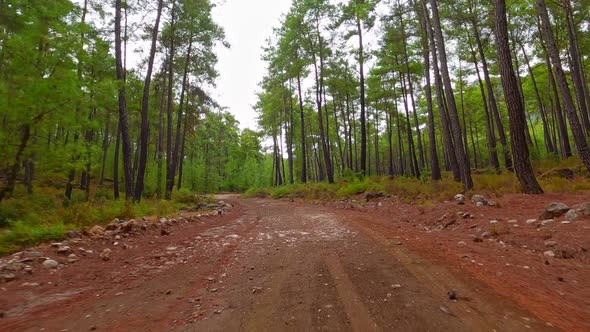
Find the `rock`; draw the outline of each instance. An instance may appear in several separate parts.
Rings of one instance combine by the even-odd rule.
[[[544,254],[544,256],[548,258],[552,258],[556,256],[555,255],[554,251],[548,250],[550,251],[545,251]]]
[[[0,275],[0,280],[3,280],[4,282],[8,282],[12,281],[16,279],[16,275],[12,273],[5,273]]]
[[[371,200],[379,198],[384,196],[383,193],[375,191],[370,191],[372,192],[368,192],[365,196],[367,202],[371,201]]]
[[[89,234],[92,236],[100,236],[104,234],[105,230],[103,227],[96,225],[89,230]]]
[[[499,222],[496,220],[490,220],[489,223],[492,224],[496,224]]]
[[[67,237],[71,239],[78,238],[82,237],[82,233],[81,232],[76,230],[71,230],[73,231],[68,231],[66,234]]]
[[[570,210],[568,206],[563,203],[558,202],[554,202],[549,205],[541,215],[540,218],[544,220],[549,219],[556,218],[561,216]]]
[[[575,205],[571,208],[579,215],[577,216],[590,216],[590,202],[586,203],[584,203]]]
[[[118,223],[113,222],[109,223],[106,227],[106,231],[107,230],[113,231],[118,229],[119,225]]]
[[[134,220],[131,220],[126,222],[122,224],[121,223],[120,231],[124,233],[128,233],[132,231],[133,229],[134,224]]]
[[[573,221],[565,220],[560,223],[562,224],[571,224],[572,222]]]
[[[546,219],[548,220],[543,220],[541,223],[541,225],[545,226],[550,224],[554,222],[554,219]]]
[[[169,288],[166,292],[166,295],[168,295],[172,294],[172,290],[170,289]]]
[[[528,225],[536,223],[538,221],[535,219],[528,219],[526,222],[526,224],[530,224]]]
[[[548,240],[544,242],[544,245],[547,247],[553,247],[557,245],[557,242],[552,240]]]
[[[477,202],[476,205],[476,207],[483,207],[485,204],[482,202]]]
[[[21,286],[26,287],[36,287],[40,286],[40,284],[36,282],[26,282],[22,284],[21,285]]]
[[[473,237],[473,241],[477,243],[482,242],[483,242],[483,239],[479,237],[475,237],[474,239]]]
[[[103,261],[107,261],[111,259],[111,255],[112,251],[111,250],[107,248],[108,249],[104,249],[100,255],[100,257]]]
[[[29,251],[25,251],[25,257],[29,257],[34,258],[43,257],[44,255],[44,254],[38,251],[34,251],[33,250]]]
[[[456,291],[452,290],[451,290],[447,292],[447,296],[449,300],[456,300],[457,298],[457,296]]]
[[[170,235],[170,231],[166,230],[168,229],[162,228],[161,231],[161,236],[165,236]]]
[[[51,259],[47,259],[41,264],[46,268],[58,268],[56,267],[60,264],[56,261]]]
[[[72,252],[72,250],[69,246],[65,246],[61,245],[57,250],[57,253],[60,254],[64,255]]]
[[[462,194],[458,194],[454,196],[454,200],[455,200],[457,204],[462,205],[465,203],[465,196]]]
[[[484,196],[475,194],[477,195],[475,195],[472,196],[471,201],[473,204],[482,203],[484,205],[486,205],[487,201]]]
[[[514,219],[510,220],[508,220],[507,223],[514,224],[518,223],[518,221]]]
[[[68,257],[68,263],[74,263],[78,261],[78,257],[74,254],[70,254]]]
[[[570,209],[565,215],[565,220],[569,221],[573,221],[577,219],[578,218],[578,214],[575,209]]]

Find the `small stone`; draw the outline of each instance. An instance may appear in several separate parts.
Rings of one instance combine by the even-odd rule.
[[[535,219],[528,219],[526,222],[526,224],[530,224],[528,225],[536,223],[538,221]]]
[[[458,245],[462,246],[466,246],[468,244],[464,241],[460,241],[459,240]]]
[[[25,254],[26,257],[30,257],[35,258],[42,257],[43,255],[44,254],[38,251],[26,251]]]
[[[544,242],[544,245],[547,247],[553,247],[557,245],[557,242],[552,240],[548,240]]]
[[[578,216],[590,216],[590,202],[585,203],[579,204],[573,206],[572,209],[575,210]]]
[[[71,252],[73,250],[68,246],[63,246],[63,245],[58,247],[57,252],[59,254],[66,254]]]
[[[263,289],[260,287],[254,287],[252,290],[252,294],[255,294],[261,292]]]
[[[51,259],[47,259],[41,264],[46,268],[55,268],[60,264],[56,261]]]
[[[483,207],[484,205],[484,203],[482,202],[477,202],[476,205],[476,207]]]
[[[487,201],[484,196],[480,195],[473,195],[471,199],[471,202],[475,204],[480,203],[482,203],[484,206],[487,202]]]
[[[457,298],[457,296],[456,291],[452,290],[450,290],[449,292],[448,290],[447,296],[449,300],[456,300]]]
[[[103,227],[96,225],[89,230],[89,234],[92,236],[99,236],[104,234],[105,230]]]
[[[541,225],[545,226],[550,224],[554,222],[554,219],[545,219],[547,220],[543,220],[541,223]]]
[[[463,205],[465,201],[465,196],[462,194],[458,194],[454,196],[454,200],[458,203],[456,204]]]
[[[545,251],[544,254],[545,257],[551,258],[555,257],[555,253],[554,252],[550,250],[551,251]]]
[[[167,229],[163,228],[161,230],[161,236],[165,236],[170,235],[170,233]]]
[[[475,237],[473,240],[473,242],[480,243],[478,242],[483,242],[483,239],[479,237]]]
[[[172,291],[173,290],[169,289],[166,291],[166,295],[170,295],[172,292]]]
[[[572,222],[573,221],[565,220],[560,223],[562,224],[571,224]]]
[[[514,224],[518,223],[518,221],[514,219],[510,219],[512,220],[508,220],[507,223]]]
[[[569,210],[565,215],[565,220],[568,221],[573,221],[577,219],[578,217],[578,212],[577,214],[576,210],[572,209],[573,210]]]
[[[111,250],[107,248],[108,249],[104,249],[100,255],[100,257],[103,261],[107,261],[111,259],[111,255],[112,251]]]
[[[40,284],[36,282],[26,282],[22,284],[21,285],[21,286],[26,287],[36,287],[40,286]]]
[[[499,222],[496,220],[490,220],[489,223],[492,224],[496,224]]]
[[[5,273],[7,274],[2,274],[0,275],[0,279],[4,281],[4,282],[8,282],[12,281],[16,279],[16,275],[12,273]]]

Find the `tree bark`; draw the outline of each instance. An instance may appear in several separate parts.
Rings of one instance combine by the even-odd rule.
[[[455,102],[451,80],[449,71],[444,39],[442,32],[441,24],[436,0],[430,0],[433,18],[434,35],[439,53],[440,66],[444,88],[446,94],[447,104],[449,107],[449,119],[455,147],[455,152],[457,159],[462,182],[465,190],[469,190],[473,188],[473,182],[471,176],[471,172],[465,151],[460,127],[458,118],[457,107]]]
[[[133,192],[133,180],[132,167],[131,144],[129,132],[126,96],[125,79],[125,75],[123,65],[123,60],[121,34],[121,16],[122,0],[115,0],[115,47],[116,69],[116,76],[119,84],[118,93],[119,117],[119,123],[121,134],[123,161],[123,165],[125,180],[125,191],[126,199],[131,199]]]
[[[139,202],[144,189],[144,180],[147,163],[149,132],[149,100],[151,79],[156,51],[159,27],[163,5],[163,0],[159,0],[158,4],[156,20],[152,32],[152,36],[150,52],[148,60],[148,66],[144,84],[141,111],[141,126],[139,151],[140,151],[135,190],[133,198],[134,202]]]
[[[548,12],[544,0],[536,0],[537,8],[541,21],[542,28],[548,48],[549,55],[551,58],[555,71],[557,81],[563,101],[565,110],[569,120],[577,151],[580,158],[588,170],[590,170],[590,151],[581,125],[577,115],[573,99],[571,95],[566,77],[561,62],[558,49],[554,38]]]
[[[541,194],[543,192],[535,177],[534,171],[530,162],[528,148],[525,136],[525,115],[524,106],[518,92],[518,83],[514,72],[509,45],[509,39],[508,35],[505,0],[494,0],[495,28],[496,47],[498,56],[498,63],[504,92],[509,114],[510,122],[511,145],[514,161],[515,170],[523,191],[528,194]]]

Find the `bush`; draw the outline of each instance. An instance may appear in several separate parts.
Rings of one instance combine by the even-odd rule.
[[[42,242],[59,240],[63,238],[67,230],[67,228],[62,224],[44,225],[32,224],[25,222],[19,221],[17,222],[12,222],[9,228],[0,232],[0,256],[5,255],[25,247],[35,245]]]

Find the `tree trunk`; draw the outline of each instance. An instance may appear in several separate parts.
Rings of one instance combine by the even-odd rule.
[[[168,57],[169,66],[168,79],[167,120],[167,129],[166,134],[167,138],[166,147],[166,171],[167,169],[165,188],[165,199],[171,200],[171,190],[168,190],[169,174],[172,164],[173,155],[172,148],[173,126],[174,97],[173,93],[174,77],[175,39],[174,41],[175,29],[175,7],[176,3],[173,1],[171,13],[171,22],[170,49]]]
[[[537,7],[540,17],[544,36],[548,47],[548,51],[554,67],[557,81],[562,97],[564,105],[570,124],[578,154],[580,158],[588,170],[590,170],[590,152],[583,130],[576,113],[574,102],[569,89],[567,80],[562,66],[558,48],[554,39],[551,25],[547,9],[544,0],[536,0]]]
[[[457,108],[454,97],[448,65],[444,39],[441,26],[438,10],[438,6],[436,0],[430,0],[433,18],[434,35],[439,52],[440,66],[444,88],[446,95],[447,103],[449,107],[449,119],[455,146],[455,152],[457,159],[462,182],[465,190],[469,190],[473,188],[473,182],[471,176],[471,171],[469,167],[469,162],[466,156],[460,127],[458,117]]]
[[[562,0],[563,5],[566,15],[566,21],[567,33],[569,41],[569,50],[571,58],[571,74],[580,115],[584,127],[586,131],[586,136],[590,138],[590,121],[588,108],[590,105],[587,105],[588,96],[586,96],[585,79],[584,79],[582,66],[580,62],[580,56],[574,19],[570,0]]]
[[[430,70],[430,53],[428,41],[428,31],[423,16],[418,13],[420,24],[422,30],[422,43],[424,66],[425,86],[424,88],[426,97],[428,116],[428,132],[430,151],[430,160],[431,178],[434,182],[442,179],[438,156],[437,149],[435,127],[432,93]]]
[[[179,161],[179,154],[181,145],[182,131],[181,131],[184,107],[184,102],[186,90],[188,87],[188,74],[193,43],[193,36],[191,35],[189,39],[189,44],[186,56],[185,58],[184,71],[181,89],[178,112],[177,111],[175,138],[174,146],[172,154],[172,160],[167,171],[166,192],[167,197],[171,197],[172,192],[174,185],[174,181]]]
[[[365,176],[367,169],[366,170],[367,157],[367,143],[366,120],[366,111],[365,88],[364,63],[363,35],[362,30],[362,24],[360,18],[357,13],[356,23],[357,25],[357,31],[359,39],[359,64],[360,86],[360,108],[361,152],[360,165],[361,171]]]
[[[305,120],[303,102],[302,95],[301,78],[298,74],[297,78],[299,106],[300,117],[301,125],[300,123],[301,129],[301,140],[302,170],[301,179],[302,183],[307,183],[307,156],[306,147],[305,124]]]
[[[533,86],[535,93],[536,98],[541,116],[544,134],[544,141],[547,151],[551,154],[555,153],[555,148],[553,142],[551,138],[550,131],[547,118],[542,100],[532,68],[527,54],[523,44],[520,42],[521,49],[523,53],[525,61]]]
[[[438,106],[440,116],[444,143],[444,150],[448,152],[455,150],[453,139],[450,130],[444,99],[443,86],[440,74],[438,62],[438,58],[434,34],[431,24],[426,4],[426,0],[422,0],[422,8],[430,46],[430,50],[432,58],[432,63],[435,80],[435,86],[437,97],[437,108]],[[447,160],[453,173],[454,180],[459,181],[461,180],[461,176],[456,155],[453,153],[449,153]]]
[[[152,32],[152,39],[149,58],[148,59],[148,66],[144,84],[141,111],[141,121],[140,144],[139,149],[140,153],[135,190],[133,198],[134,202],[139,202],[144,189],[144,180],[147,163],[148,146],[149,136],[149,99],[151,80],[157,44],[157,40],[163,4],[163,0],[159,0],[156,19]]]
[[[524,132],[525,130],[525,115],[524,106],[518,92],[518,83],[513,68],[509,44],[506,14],[506,7],[505,0],[494,0],[495,28],[496,47],[498,56],[498,63],[504,92],[509,114],[510,123],[511,145],[514,161],[515,170],[523,191],[528,194],[541,194],[543,192],[535,177],[534,171],[530,162],[528,149]]]
[[[500,164],[497,152],[496,139],[494,130],[493,125],[492,116],[488,108],[488,104],[486,95],[480,73],[476,54],[470,39],[469,41],[473,61],[478,80],[480,91],[482,97],[482,101],[486,126],[486,132],[489,154],[489,162],[490,166],[494,168],[498,174],[500,171]],[[503,150],[507,151],[507,147]],[[511,161],[510,157],[507,158]]]
[[[131,199],[133,192],[133,180],[131,158],[131,143],[129,134],[127,108],[126,102],[125,75],[123,65],[123,60],[121,36],[121,14],[122,0],[115,0],[115,47],[116,69],[116,74],[119,85],[118,92],[119,118],[119,123],[121,134],[123,158],[123,164],[125,180],[125,189],[126,199]]]
[[[497,105],[498,105],[489,72],[488,65],[477,21],[479,19],[476,12],[473,9],[471,0],[469,3],[469,9],[471,16],[471,23],[478,52],[482,63],[482,67],[489,105],[491,113],[489,120],[492,128],[495,121],[500,141],[503,148],[503,154],[506,170],[512,170],[513,166],[503,122]],[[499,166],[492,164],[492,166],[499,170]],[[495,137],[495,133],[493,145],[496,146]],[[495,150],[496,156],[497,159],[497,150]],[[491,158],[495,158],[492,155]]]

